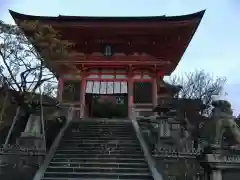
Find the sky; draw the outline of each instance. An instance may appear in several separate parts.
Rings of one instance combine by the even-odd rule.
[[[225,91],[229,94],[224,98],[231,102],[235,114],[240,114],[240,26],[240,0],[120,0],[84,0],[70,0],[66,1],[62,0],[43,0],[39,1],[27,0],[0,0],[0,19],[8,23],[14,23],[8,11],[10,9],[25,14],[47,16],[69,15],[78,16],[155,16],[168,15],[166,16],[182,15],[196,12],[205,9],[206,11],[201,23],[179,64],[173,74],[175,74],[192,71],[198,69],[202,69],[216,76],[222,76],[227,78],[227,82],[225,86]]]

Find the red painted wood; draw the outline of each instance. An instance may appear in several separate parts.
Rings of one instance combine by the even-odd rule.
[[[58,100],[61,101],[62,99],[62,94],[64,86],[64,79],[60,77],[59,80],[59,89],[58,90],[59,96]]]
[[[161,67],[150,65],[149,66],[145,65],[141,65],[137,66],[129,64],[127,65],[124,66],[126,67],[120,66],[100,66],[93,65],[95,66],[87,65],[89,66],[84,66],[84,70],[85,69],[87,74],[91,73],[92,74],[99,74],[96,72],[90,72],[90,69],[96,69],[100,68],[107,69],[126,69],[127,73],[137,74],[141,71],[145,71],[144,73],[155,77],[156,76],[163,76],[167,74],[168,74],[171,69],[172,68],[162,67],[161,65]],[[78,75],[80,74],[75,71],[72,71],[74,70],[68,68],[64,68],[64,70],[62,70],[60,75],[69,74],[73,74]],[[127,74],[123,72],[118,72],[119,75]],[[107,72],[104,74],[113,74],[108,72]]]
[[[119,75],[124,75],[128,76],[130,74],[126,73],[99,73],[95,72],[97,73],[92,72],[90,73],[90,72],[86,74],[88,75],[100,75],[98,76],[105,75],[116,75],[114,76]],[[146,75],[150,75],[150,76],[154,73],[148,72],[132,72],[132,75],[143,75],[141,76]]]
[[[173,21],[152,21],[138,22],[132,21],[121,23],[115,21],[107,22],[91,21],[93,22],[79,22],[73,23],[73,22],[61,24],[55,21],[52,21],[51,25],[55,28],[59,30],[61,30],[62,34],[64,31],[66,35],[71,34],[70,32],[75,32],[75,35],[79,33],[76,32],[83,31],[94,36],[95,35],[90,33],[95,32],[97,31],[99,34],[114,33],[119,32],[123,33],[125,28],[125,34],[131,34],[131,32],[141,32],[141,30],[147,34],[151,34],[151,32],[155,30],[156,34],[159,34],[159,30],[167,30],[164,28],[170,28],[168,27],[177,28],[180,26],[184,26],[187,27],[196,26],[196,25],[200,19],[198,18],[196,19],[189,20]],[[107,28],[109,31],[105,32]],[[111,29],[109,28],[107,27],[111,27]]]
[[[108,82],[121,82],[125,81],[123,82],[127,81],[127,77],[126,79],[115,79],[117,78],[110,79],[96,78],[87,78],[87,81],[95,81]]]
[[[152,82],[152,79],[133,79],[133,82]]]
[[[144,60],[132,60],[134,59],[128,60],[124,60],[120,59],[116,60],[117,59],[101,60],[103,59],[97,60],[93,60],[95,59],[89,60],[82,60],[78,58],[77,57],[75,61],[74,59],[71,61],[56,61],[53,63],[60,64],[71,63],[74,65],[83,65],[104,66],[112,66],[129,65],[129,64],[136,65],[142,65],[140,66],[146,65],[150,65],[154,66],[155,64],[158,65],[169,65],[174,63],[172,62],[168,62],[162,59],[159,59],[151,60],[147,58]]]

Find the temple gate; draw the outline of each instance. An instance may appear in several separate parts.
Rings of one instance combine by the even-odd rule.
[[[69,49],[67,57],[62,58],[48,59],[40,49],[39,52],[45,59],[46,63],[51,71],[55,73],[59,81],[59,99],[63,105],[75,105],[78,119],[94,115],[91,103],[94,97],[108,97],[113,96],[111,102],[116,104],[121,103],[123,97],[126,107],[124,110],[128,117],[131,117],[132,108],[135,107],[137,116],[153,116],[152,110],[157,104],[157,98],[161,93],[158,87],[164,76],[168,76],[173,72],[180,60],[199,24],[203,15],[203,11],[188,15],[171,17],[162,16],[154,17],[83,17],[67,16],[49,17],[25,15],[11,11],[10,13],[18,25],[24,21],[30,23],[36,21],[44,25],[49,25],[58,32],[60,39],[68,41],[74,45]],[[22,29],[26,36],[31,37],[34,33],[29,30]],[[122,90],[119,86],[124,87]]]

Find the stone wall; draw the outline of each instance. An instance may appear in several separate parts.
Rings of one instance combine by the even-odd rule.
[[[36,172],[39,167],[43,162],[45,154],[34,150],[29,150],[21,148],[20,147],[17,151],[16,147],[14,147],[16,149],[12,149],[10,148],[14,148],[10,146],[8,150],[3,150],[3,148],[0,152],[0,179],[5,180],[15,180],[19,179],[24,180],[32,180]]]
[[[6,148],[0,150],[0,179],[3,180],[18,180],[21,176],[21,180],[32,180],[32,179],[39,167],[42,163],[44,159],[45,155],[45,153],[35,149],[28,149],[25,147],[20,147],[20,146],[16,144],[16,139],[19,137],[20,133],[15,132],[12,138],[10,145]],[[47,121],[46,126],[46,140],[47,150],[50,148],[54,140],[58,134],[63,124],[60,124],[56,121]],[[19,132],[23,131],[19,129],[25,129],[18,126],[15,127],[19,127],[15,129],[15,131]],[[3,135],[5,137],[8,131],[6,130]],[[3,138],[2,143],[4,143],[4,139]]]

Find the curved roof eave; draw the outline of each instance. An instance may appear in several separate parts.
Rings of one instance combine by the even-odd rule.
[[[48,21],[52,21],[71,22],[69,21],[78,22],[86,22],[97,21],[106,22],[111,21],[126,22],[133,21],[137,22],[152,21],[181,21],[197,19],[201,19],[203,16],[205,12],[205,10],[190,14],[178,16],[150,16],[130,17],[106,17],[86,16],[61,16],[63,15],[55,16],[39,16],[22,14],[11,10],[9,10],[10,13],[13,18],[13,19],[26,20],[35,20]]]

